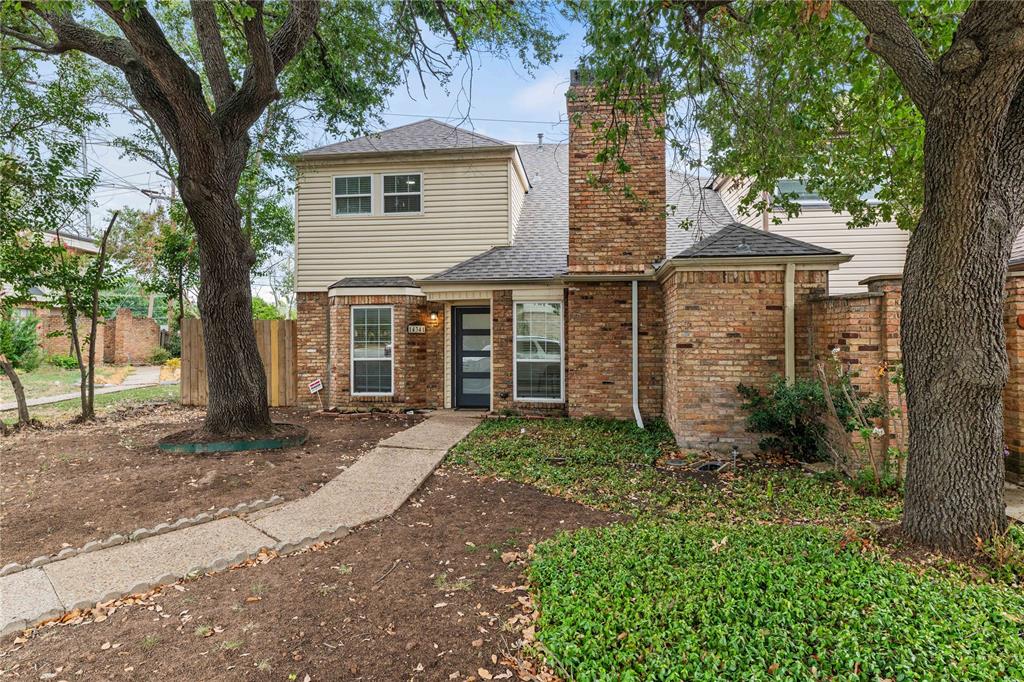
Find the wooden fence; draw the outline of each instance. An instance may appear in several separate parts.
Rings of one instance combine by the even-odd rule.
[[[268,402],[273,407],[296,405],[297,399],[297,373],[296,324],[294,320],[254,320],[254,328],[258,347],[266,376]],[[182,331],[180,395],[182,405],[204,406],[208,403],[207,382],[205,354],[201,321],[197,319],[184,319]]]

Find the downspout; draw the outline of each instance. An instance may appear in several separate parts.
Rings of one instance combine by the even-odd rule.
[[[632,348],[632,407],[636,423],[639,428],[644,429],[644,424],[640,413],[639,404],[639,377],[638,372],[639,360],[638,337],[638,284],[637,280],[632,280],[631,322]]]
[[[795,380],[795,263],[790,262],[785,265],[784,304],[784,316],[785,374],[787,384],[792,384]]]

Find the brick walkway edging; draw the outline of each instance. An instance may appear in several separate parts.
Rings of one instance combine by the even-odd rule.
[[[469,433],[479,422],[479,414],[438,411],[422,422],[383,441],[332,480],[308,497],[252,512],[226,516],[195,525],[69,557],[0,577],[0,637],[60,615],[178,580],[188,575],[221,570],[256,555],[261,549],[271,548],[285,554],[313,543],[346,535],[350,529],[382,518],[396,511],[436,469],[449,449]]]

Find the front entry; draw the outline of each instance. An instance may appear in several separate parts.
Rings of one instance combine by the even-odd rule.
[[[453,357],[453,401],[456,408],[490,408],[491,357],[490,309],[486,307],[453,307],[453,337],[452,341]]]

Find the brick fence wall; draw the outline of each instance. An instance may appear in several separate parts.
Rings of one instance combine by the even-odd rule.
[[[326,403],[332,394],[328,370],[329,350],[329,321],[328,317],[329,303],[327,292],[299,292],[296,297],[297,379],[297,396],[299,404],[319,406],[319,397],[308,392],[308,384],[316,379],[320,379],[324,385],[322,396]]]
[[[859,389],[869,394],[882,396],[891,409],[899,407],[899,414],[905,414],[905,405],[885,370],[900,361],[900,323],[902,279],[896,275],[875,277],[862,281],[869,288],[867,293],[817,298],[811,301],[807,330],[814,352],[815,362],[822,362],[835,351],[836,357],[848,369],[859,374],[852,380]],[[1010,370],[1008,382],[1004,392],[1004,436],[1009,455],[1007,459],[1007,478],[1020,481],[1024,475],[1024,320],[1024,272],[1011,272],[1007,279],[1004,319]],[[906,447],[907,425],[891,417],[883,421],[888,443]]]
[[[110,364],[126,364],[141,365],[149,363],[154,352],[160,348],[160,328],[154,319],[145,317],[134,317],[130,309],[120,308],[114,318],[107,321],[104,337],[103,362]]]

